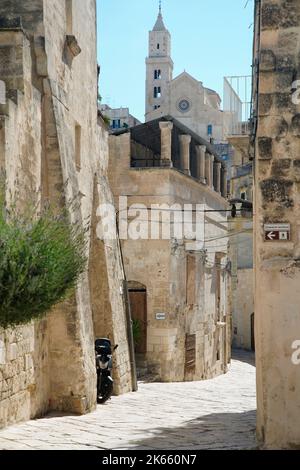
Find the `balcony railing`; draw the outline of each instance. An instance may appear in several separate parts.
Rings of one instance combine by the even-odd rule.
[[[224,78],[224,106],[223,106],[226,122],[226,133],[228,136],[248,135],[250,130],[250,126],[249,122],[251,111],[251,100],[252,78],[251,76],[232,76]]]

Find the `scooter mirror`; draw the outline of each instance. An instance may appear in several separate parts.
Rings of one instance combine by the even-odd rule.
[[[117,345],[115,345],[114,349],[115,351],[118,347],[118,343]]]

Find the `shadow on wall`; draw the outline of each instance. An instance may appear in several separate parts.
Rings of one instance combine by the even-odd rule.
[[[156,435],[139,441],[134,442],[134,445],[129,449],[147,449],[180,450],[213,449],[217,450],[236,449],[243,449],[252,450],[257,449],[256,436],[256,411],[252,410],[244,413],[220,413],[205,415],[188,422],[185,426],[171,428],[159,428],[151,432]]]
[[[255,354],[254,352],[246,351],[239,349],[232,349],[232,359],[238,360],[238,361],[246,363],[255,367]]]

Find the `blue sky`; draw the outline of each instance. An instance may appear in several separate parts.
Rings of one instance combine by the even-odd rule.
[[[173,0],[162,0],[162,6],[164,21],[172,36],[172,56],[174,63],[174,77],[185,70],[208,87],[214,89],[223,97],[223,77],[229,75],[247,75],[251,73],[253,20],[253,0]],[[97,0],[98,6],[98,61],[101,66],[100,91],[104,102],[108,102],[113,107],[129,107],[132,114],[144,122],[145,84],[145,61],[148,51],[148,31],[153,28],[158,12],[158,0]]]

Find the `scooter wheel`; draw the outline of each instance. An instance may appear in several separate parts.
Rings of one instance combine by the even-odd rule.
[[[103,404],[110,398],[106,397],[103,397],[99,398],[98,396],[97,400],[97,404]]]
[[[111,398],[113,391],[113,382],[108,382],[104,387],[103,393],[97,396],[97,402],[98,404],[102,404],[104,403]]]

